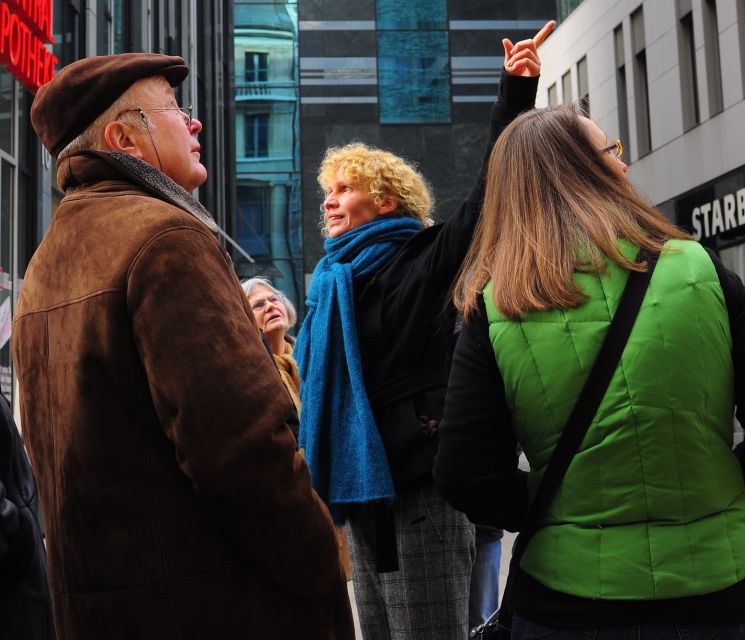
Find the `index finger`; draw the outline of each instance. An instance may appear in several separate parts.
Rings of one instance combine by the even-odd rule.
[[[554,27],[556,24],[556,20],[551,20],[545,24],[538,33],[534,36],[533,41],[536,47],[540,45],[545,39]]]

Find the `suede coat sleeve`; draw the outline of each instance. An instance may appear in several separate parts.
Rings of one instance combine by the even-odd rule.
[[[254,320],[226,254],[207,231],[186,227],[165,230],[151,239],[136,256],[127,275],[127,303],[136,345],[145,370],[153,402],[166,436],[175,444],[178,463],[220,528],[242,555],[265,575],[292,592],[305,595],[325,593],[338,578],[337,548],[329,513],[311,487],[308,470],[297,449],[294,436],[286,424],[292,413],[291,401],[261,340]]]

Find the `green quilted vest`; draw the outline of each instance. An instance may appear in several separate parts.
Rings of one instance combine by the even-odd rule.
[[[745,579],[745,486],[737,460],[731,453],[733,429],[733,369],[728,315],[715,269],[705,250],[692,241],[670,241],[656,268],[630,339],[598,412],[570,466],[542,527],[531,541],[520,565],[524,571],[549,588],[580,597],[627,600],[663,599],[714,592]],[[576,309],[529,313],[519,321],[510,321],[496,310],[489,284],[484,291],[491,343],[503,378],[514,431],[531,465],[529,491],[532,496],[598,351],[626,283],[628,273],[609,261],[606,275],[575,274],[575,282],[590,298]],[[633,259],[638,249],[623,243],[624,254]]]

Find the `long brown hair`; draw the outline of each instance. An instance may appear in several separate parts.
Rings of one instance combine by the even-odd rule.
[[[466,318],[473,313],[486,283],[492,279],[494,303],[505,316],[515,319],[528,312],[577,306],[587,298],[572,280],[575,271],[601,273],[606,267],[606,257],[625,269],[641,271],[646,270],[646,263],[635,263],[624,256],[617,240],[622,238],[651,251],[661,251],[663,243],[671,238],[689,239],[689,235],[676,227],[661,213],[641,199],[626,180],[615,173],[590,140],[576,109],[568,105],[529,111],[516,118],[499,137],[489,159],[483,207],[474,237],[453,290],[454,303]]]

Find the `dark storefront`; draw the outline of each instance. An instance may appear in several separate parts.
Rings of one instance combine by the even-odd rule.
[[[719,251],[727,249],[745,242],[745,166],[740,168],[685,193],[672,201],[676,222],[693,234],[694,238],[706,246]],[[666,203],[665,208],[671,206]]]
[[[660,209],[679,225],[691,233],[695,239],[718,253],[726,266],[745,278],[745,165],[695,188],[661,204]]]

